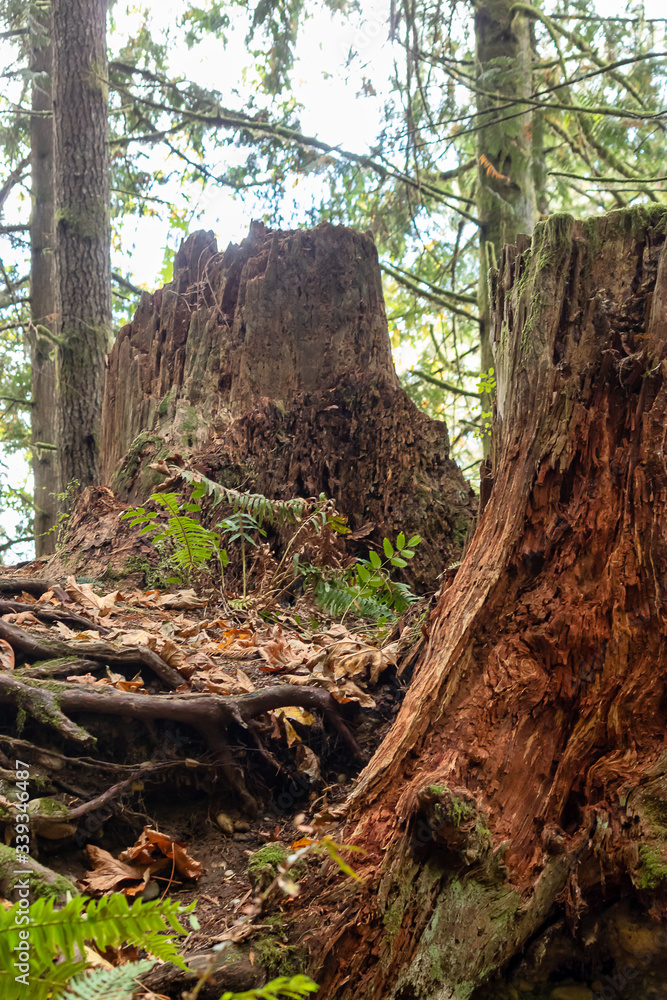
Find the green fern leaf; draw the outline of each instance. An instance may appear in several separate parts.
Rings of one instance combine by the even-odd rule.
[[[66,992],[57,995],[57,1000],[132,1000],[136,993],[138,988],[137,978],[149,971],[155,963],[151,960],[143,960],[113,968],[94,969],[72,980]]]

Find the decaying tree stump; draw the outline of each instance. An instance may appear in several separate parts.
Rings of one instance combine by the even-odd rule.
[[[376,251],[372,239],[350,229],[323,224],[309,231],[272,232],[253,222],[247,239],[219,254],[212,233],[198,232],[187,239],[176,257],[174,281],[153,295],[145,294],[133,322],[121,330],[108,361],[104,404],[101,466],[103,478],[122,502],[143,501],[162,478],[149,464],[176,453],[224,485],[262,493],[274,499],[328,494],[354,530],[369,524],[369,539],[394,538],[401,530],[424,538],[410,569],[411,579],[423,588],[436,589],[438,573],[459,556],[475,511],[474,495],[450,457],[446,426],[423,415],[401,390],[393,366]],[[122,572],[128,555],[126,543],[116,551],[118,520],[111,494],[89,493],[72,519],[72,530],[65,554],[78,573],[101,576],[105,566]],[[95,537],[82,558],[80,540],[87,534]],[[56,559],[48,572],[57,572],[63,559]]]
[[[666,613],[667,562],[667,212],[640,210],[619,212],[583,224],[559,215],[536,227],[532,242],[506,247],[492,280],[495,299],[493,326],[498,392],[491,460],[493,488],[463,562],[433,614],[430,641],[394,726],[364,771],[347,806],[347,828],[340,838],[369,852],[355,867],[367,881],[362,889],[342,886],[338,872],[298,903],[321,1000],[373,997],[392,1000],[575,996],[551,991],[563,983],[579,989],[576,997],[662,997],[667,986],[667,891]]]

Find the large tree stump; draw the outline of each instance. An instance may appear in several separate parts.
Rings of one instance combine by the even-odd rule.
[[[666,604],[667,582],[667,211],[617,212],[586,224],[559,215],[538,226],[532,240],[504,248],[499,271],[492,275],[495,300],[492,326],[499,394],[491,457],[493,489],[465,558],[434,613],[428,651],[417,669],[396,723],[358,780],[340,838],[369,852],[355,867],[367,880],[363,889],[344,888],[335,872],[328,894],[321,884],[299,903],[322,1000],[374,997],[392,1000],[575,996],[550,992],[560,982],[580,989],[576,996],[663,996],[667,983],[667,899]],[[513,960],[513,969],[484,992],[481,986]]]
[[[133,322],[121,330],[108,360],[104,405],[101,466],[103,479],[123,501],[143,501],[162,477],[149,467],[154,460],[177,453],[225,485],[250,490],[278,499],[328,494],[354,530],[370,524],[375,543],[404,531],[424,538],[410,569],[410,579],[420,587],[435,589],[441,570],[459,556],[475,511],[475,496],[450,457],[446,425],[421,414],[399,386],[392,360],[377,255],[372,239],[350,229],[323,224],[305,232],[272,232],[253,222],[247,239],[219,254],[212,233],[198,232],[187,239],[176,257],[173,282],[153,295],[145,294]],[[76,570],[98,575],[107,564],[116,572],[124,569],[112,542],[118,527],[115,513],[105,528],[104,510],[95,518],[95,495],[89,495],[72,519],[75,538],[94,520],[96,540]]]

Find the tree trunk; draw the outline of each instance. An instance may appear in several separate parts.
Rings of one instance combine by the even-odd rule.
[[[110,347],[111,321],[109,191],[107,112],[106,0],[53,0],[54,42],[54,103],[57,309],[60,341],[57,370],[58,429],[62,489],[75,481],[83,485],[99,481],[99,443],[105,355]]]
[[[493,364],[489,335],[490,319],[487,275],[490,267],[495,267],[504,244],[515,242],[518,233],[532,234],[536,218],[533,160],[532,114],[529,105],[514,103],[530,96],[532,89],[532,69],[530,27],[525,17],[513,13],[513,0],[480,0],[474,4],[475,14],[477,108],[481,127],[478,133],[478,177],[477,208],[480,225],[480,269],[479,302],[482,371],[486,372]]]
[[[298,903],[306,914],[302,926],[322,1000],[374,997],[391,1000],[533,997],[663,996],[666,983],[667,934],[657,921],[667,918],[667,759],[665,752],[667,521],[667,465],[664,451],[667,399],[667,211],[636,209],[581,223],[560,215],[538,225],[531,241],[505,248],[493,277],[492,341],[498,378],[497,415],[491,447],[493,489],[461,566],[433,612],[429,643],[394,726],[362,774],[347,807],[347,828],[337,839],[366,849],[354,865],[366,883],[356,889],[331,872],[328,891],[320,882]]]
[[[51,88],[52,82],[52,25],[50,16],[35,13],[31,41],[32,109],[39,114],[31,116],[31,189],[32,209],[30,233],[31,237],[31,312],[32,328],[29,336],[31,356],[31,439],[35,510],[34,524],[36,553],[37,557],[53,552],[55,545],[54,529],[57,513],[58,469],[55,447],[55,429],[56,421],[54,344],[39,330],[52,331],[55,311],[55,298],[53,252],[54,213],[53,208],[53,128]]]

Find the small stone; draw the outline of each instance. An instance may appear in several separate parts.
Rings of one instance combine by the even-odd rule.
[[[216,819],[217,824],[225,834],[230,835],[234,834],[234,822],[229,815],[221,811],[217,814]]]
[[[241,819],[234,820],[234,829],[239,832],[247,832],[250,828],[250,824],[245,820]]]
[[[160,894],[160,887],[156,880],[150,880],[141,894],[141,898],[145,901],[150,901],[158,898]]]
[[[337,782],[340,784],[346,784],[348,780],[348,776],[343,773],[341,773],[337,775]]]
[[[593,994],[591,990],[585,985],[565,985],[557,987],[550,994],[551,1000],[592,1000]]]

